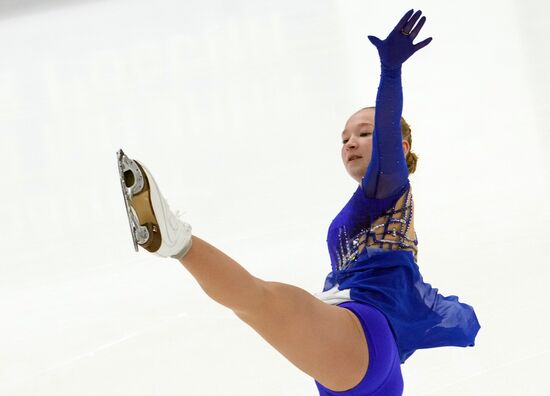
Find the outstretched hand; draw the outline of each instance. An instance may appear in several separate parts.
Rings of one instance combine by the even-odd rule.
[[[381,40],[374,36],[368,36],[369,40],[378,50],[381,62],[386,67],[392,69],[397,69],[411,56],[417,51],[427,45],[432,41],[431,37],[415,45],[412,43],[420,31],[426,20],[426,16],[420,17],[422,12],[419,10],[413,15],[414,10],[411,9],[404,15],[385,40]]]

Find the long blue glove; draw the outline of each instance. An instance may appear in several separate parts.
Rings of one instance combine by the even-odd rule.
[[[425,16],[420,19],[421,11],[414,13],[411,9],[401,19],[385,40],[381,40],[374,36],[368,36],[369,40],[375,45],[379,53],[381,64],[381,77],[376,100],[375,123],[371,161],[362,181],[363,190],[367,198],[395,200],[396,194],[399,195],[408,184],[408,171],[402,145],[400,121],[403,105],[403,96],[401,82],[401,66],[411,55],[431,42],[431,37],[415,45],[412,43],[420,31],[425,22]],[[386,202],[384,206],[392,203]]]

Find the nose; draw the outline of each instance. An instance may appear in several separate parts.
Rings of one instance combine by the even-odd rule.
[[[357,143],[353,137],[350,137],[347,142],[346,141],[345,147],[347,150],[356,148],[357,147]]]

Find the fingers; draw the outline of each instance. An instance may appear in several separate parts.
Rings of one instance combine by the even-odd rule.
[[[422,13],[419,9],[406,24],[406,25],[402,27],[402,31],[407,32],[411,32],[414,26],[420,17],[420,16]]]
[[[426,18],[424,15],[420,20],[416,26],[410,33],[409,38],[410,36],[411,41],[415,41],[414,40],[420,31],[426,20]]]
[[[398,23],[388,38],[398,32],[399,36],[394,37],[406,37],[411,41],[408,41],[411,45],[421,30],[426,21],[426,17],[422,16],[422,10],[417,10],[416,12],[412,9],[407,11]],[[413,53],[421,49],[426,46],[432,41],[432,37],[430,37],[417,44],[412,46],[413,50]],[[378,48],[383,41],[374,36],[368,36],[369,40]]]
[[[432,37],[426,39],[419,43],[413,46],[415,52],[426,46],[432,41]]]
[[[370,36],[369,34],[368,38],[374,46],[375,45],[378,49],[378,46],[381,42],[382,41],[378,38],[374,36]]]
[[[397,24],[394,29],[394,31],[400,31],[404,26],[407,22],[413,13],[415,11],[412,9],[405,14]]]

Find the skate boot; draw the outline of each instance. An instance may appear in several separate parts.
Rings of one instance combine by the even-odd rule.
[[[182,221],[179,217],[179,213],[173,214],[164,198],[161,194],[156,183],[151,174],[144,165],[127,157],[121,148],[117,153],[117,157],[121,186],[132,235],[135,250],[138,251],[138,245],[152,253],[162,257],[182,258],[191,249],[192,237],[192,229],[190,225]]]

